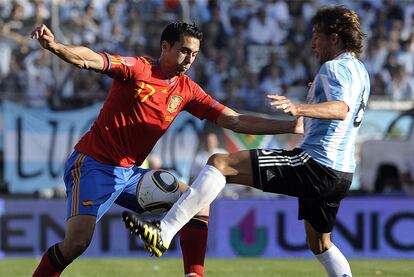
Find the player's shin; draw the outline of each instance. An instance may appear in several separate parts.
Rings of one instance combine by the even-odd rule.
[[[227,179],[221,173],[218,169],[210,165],[206,165],[202,170],[191,186],[183,194],[161,221],[160,223],[162,240],[169,244],[176,233],[198,212],[205,207],[210,205],[224,187]]]
[[[71,262],[66,261],[63,256],[61,252],[57,243],[49,248],[43,255],[41,260],[35,271],[32,276],[35,277],[46,276],[50,276],[55,277],[59,276],[62,272]]]
[[[185,276],[204,276],[204,265],[205,255],[207,247],[208,231],[208,216],[201,216],[197,215],[189,221],[180,231],[180,243],[182,252],[184,267]]]

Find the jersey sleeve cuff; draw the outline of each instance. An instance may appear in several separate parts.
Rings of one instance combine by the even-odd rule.
[[[107,72],[109,71],[111,66],[109,54],[105,52],[102,52],[98,54],[103,58],[104,63],[103,70],[102,68],[101,72]]]
[[[211,112],[208,113],[206,117],[208,120],[216,123],[216,122],[218,118],[221,114],[225,108],[226,107],[217,101],[215,101],[211,106]]]

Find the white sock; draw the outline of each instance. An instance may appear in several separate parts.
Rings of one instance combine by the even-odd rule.
[[[182,195],[160,222],[162,240],[169,244],[176,233],[195,215],[202,209],[210,205],[224,187],[227,179],[221,173],[218,169],[210,165],[206,165],[201,171],[193,183]]]
[[[350,267],[348,261],[338,248],[334,244],[326,251],[322,253],[315,256],[324,267],[329,277],[351,277],[352,275]]]

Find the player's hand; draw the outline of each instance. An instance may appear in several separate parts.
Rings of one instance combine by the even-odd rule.
[[[282,110],[284,113],[289,114],[293,116],[296,116],[297,114],[297,110],[296,105],[289,100],[289,99],[284,96],[276,95],[268,95],[266,96],[270,99],[270,103],[271,107]]]
[[[47,26],[43,24],[40,26],[35,28],[31,33],[31,38],[36,39],[37,39],[39,43],[43,48],[47,49],[51,49],[55,43],[54,38],[54,36],[50,29],[46,27]]]

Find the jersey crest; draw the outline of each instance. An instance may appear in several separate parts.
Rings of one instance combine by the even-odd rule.
[[[181,103],[183,99],[182,97],[178,95],[175,95],[171,97],[169,102],[168,104],[167,111],[171,113],[172,113],[176,112]]]

